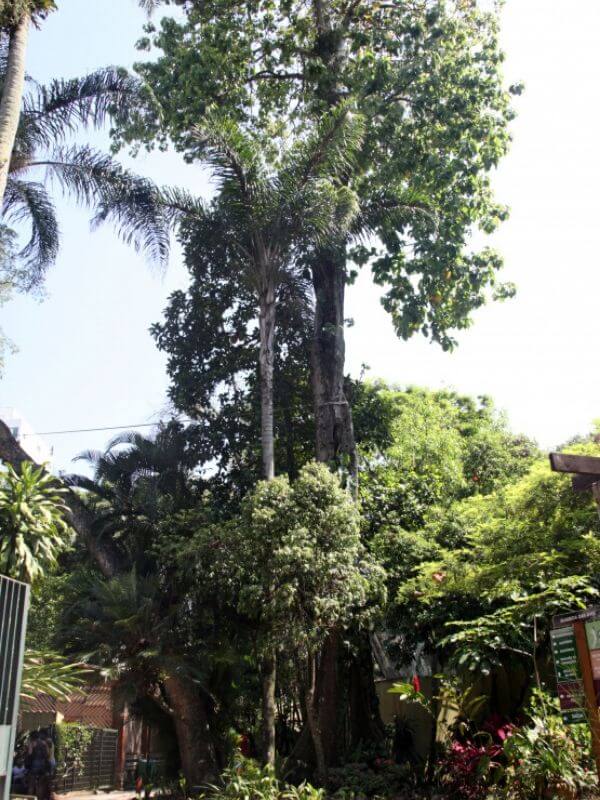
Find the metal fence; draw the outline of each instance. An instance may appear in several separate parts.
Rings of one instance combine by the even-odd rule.
[[[26,624],[29,601],[29,587],[25,584],[0,575],[0,800],[8,800],[10,789],[10,783],[22,672]]]
[[[104,788],[114,788],[115,782],[115,773],[118,737],[118,731],[111,729],[94,729],[91,741],[83,758],[83,763],[80,770],[75,771],[68,771],[65,775],[57,777],[57,788],[59,792],[68,792],[76,790],[90,790]]]

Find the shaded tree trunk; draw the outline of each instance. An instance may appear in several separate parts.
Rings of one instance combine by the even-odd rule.
[[[344,391],[345,343],[344,330],[345,276],[345,248],[340,245],[339,249],[322,252],[313,270],[313,284],[315,295],[315,314],[313,348],[313,385],[315,408],[316,436],[316,452],[317,460],[339,467],[345,467],[349,472],[355,488],[357,484],[357,459],[351,410]]]
[[[24,12],[19,22],[10,33],[7,63],[0,103],[0,207],[3,201],[6,188],[11,158],[21,114],[23,94],[25,79],[25,64],[30,23],[30,16],[29,12]]]
[[[275,473],[273,415],[273,391],[275,324],[275,292],[269,288],[260,294],[259,309],[259,322],[260,350],[259,354],[261,413],[261,442],[263,477],[267,480],[273,480]],[[277,671],[276,654],[272,652],[264,657],[261,667],[262,689],[262,757],[265,764],[275,765],[276,733],[276,679]]]
[[[100,542],[94,534],[92,529],[93,517],[88,509],[77,493],[63,484],[57,477],[54,482],[64,490],[63,500],[69,509],[69,516],[68,521],[87,548],[91,556],[104,576],[109,578],[114,576],[119,570],[120,560],[116,550],[110,541]],[[31,457],[26,453],[14,437],[6,424],[0,420],[0,461],[11,465],[15,470],[19,471],[20,465],[26,461],[35,463]]]
[[[261,670],[262,686],[262,759],[264,764],[274,765],[276,752],[276,692],[277,662],[275,652],[263,657]]]
[[[199,786],[215,778],[218,772],[215,748],[209,724],[209,712],[197,685],[189,679],[171,675],[164,680],[165,693],[173,718],[181,761],[182,770],[188,784],[188,789]]]
[[[316,759],[316,772],[317,782],[322,786],[326,784],[327,778],[327,761],[323,743],[320,715],[317,706],[317,694],[316,690],[317,674],[316,660],[314,654],[308,656],[308,673],[307,684],[305,694],[306,714],[308,725],[310,731]]]
[[[260,295],[259,320],[260,348],[259,357],[260,379],[261,415],[261,442],[263,477],[267,480],[271,480],[275,473],[274,444],[273,415],[273,386],[274,362],[275,310],[275,294],[272,289],[268,289]]]

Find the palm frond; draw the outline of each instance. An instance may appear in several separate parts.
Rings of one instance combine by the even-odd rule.
[[[138,176],[123,167],[111,157],[87,146],[75,147],[55,148],[48,158],[30,163],[30,167],[45,167],[50,178],[55,181],[78,202],[93,209],[92,228],[96,227],[105,222],[111,221],[121,239],[138,251],[142,251],[163,266],[167,263],[170,247],[170,230],[172,221],[167,208],[161,200],[159,189],[149,180]]]
[[[205,161],[212,169],[221,186],[228,183],[236,185],[245,197],[249,195],[253,183],[261,171],[260,148],[251,136],[243,131],[235,121],[213,112],[209,112],[201,125],[196,127],[191,133],[202,147]]]
[[[43,693],[58,699],[66,699],[83,686],[85,679],[90,673],[90,668],[80,663],[69,662],[62,656],[52,653],[27,650],[25,654],[21,691],[21,698],[26,699],[34,699],[37,694]]]
[[[341,178],[354,164],[364,138],[365,126],[364,118],[353,110],[352,105],[348,102],[339,104],[326,114],[305,140],[298,142],[290,151],[285,161],[281,176],[291,185],[302,186],[311,180],[323,178],[330,179]]]
[[[92,73],[84,77],[66,80],[55,80],[46,86],[40,86],[25,98],[18,139],[48,147],[56,144],[76,131],[79,126],[100,128],[108,117],[126,113],[140,96],[142,83],[122,69],[110,67]]]
[[[24,269],[18,272],[20,288],[28,291],[41,283],[48,267],[52,265],[57,257],[59,246],[59,228],[54,206],[44,186],[40,183],[18,180],[10,175],[5,193],[3,215],[9,221],[30,223],[31,234],[28,242],[17,254],[17,258],[24,263]]]

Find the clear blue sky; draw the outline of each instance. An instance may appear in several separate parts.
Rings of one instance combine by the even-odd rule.
[[[371,375],[396,383],[451,387],[474,394],[489,393],[507,413],[513,428],[533,436],[548,447],[587,430],[600,411],[597,346],[600,335],[598,249],[596,239],[600,202],[596,189],[600,175],[600,157],[597,143],[600,4],[595,0],[508,0],[503,16],[503,38],[508,80],[523,79],[527,89],[518,104],[519,118],[513,125],[514,147],[494,179],[500,199],[510,205],[513,213],[493,242],[506,256],[505,277],[518,283],[517,299],[481,310],[455,353],[449,355],[422,341],[398,342],[366,272],[349,292],[348,313],[356,322],[348,332],[348,367],[356,376],[364,362],[371,366]],[[187,278],[177,251],[165,276],[157,275],[142,258],[117,241],[109,229],[90,234],[85,213],[61,201],[62,252],[47,282],[48,296],[42,304],[31,298],[18,298],[2,309],[2,325],[20,350],[9,358],[0,385],[0,405],[16,405],[38,431],[154,421],[165,412],[167,383],[163,357],[156,350],[147,328],[160,317],[170,290],[186,285]],[[32,37],[28,70],[39,80],[77,75],[106,64],[130,65],[136,57],[134,46],[145,18],[133,0],[59,0],[59,8]],[[199,169],[184,165],[176,154],[152,154],[137,158],[134,168],[162,182],[179,183],[204,193],[209,189]],[[71,470],[70,459],[81,450],[105,445],[107,433],[48,437],[55,450],[55,466]]]

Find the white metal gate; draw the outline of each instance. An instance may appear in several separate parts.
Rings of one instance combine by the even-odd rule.
[[[23,662],[27,615],[29,603],[29,586],[21,582],[0,576],[0,800],[8,800],[10,791],[13,752],[17,721]]]

